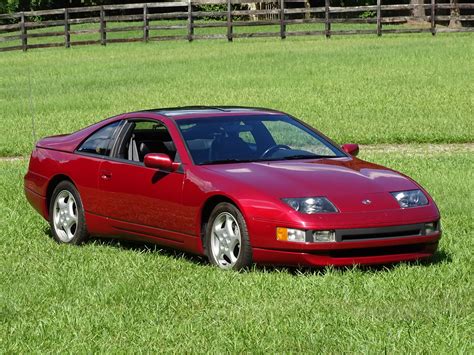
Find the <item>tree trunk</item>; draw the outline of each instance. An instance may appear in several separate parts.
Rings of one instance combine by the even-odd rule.
[[[449,28],[458,28],[462,27],[461,21],[459,19],[460,14],[460,10],[458,4],[458,0],[450,0],[451,8],[450,13],[450,17]]]
[[[413,15],[415,21],[424,21],[426,20],[425,11],[423,7],[424,3],[424,0],[410,0],[410,4],[414,6],[414,8],[412,10],[412,17]]]

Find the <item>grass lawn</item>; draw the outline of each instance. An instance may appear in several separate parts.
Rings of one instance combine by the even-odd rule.
[[[188,352],[314,352],[337,353],[345,352],[394,353],[474,353],[473,256],[473,172],[474,156],[469,153],[438,152],[410,157],[408,153],[378,153],[361,151],[362,157],[400,170],[412,176],[426,187],[440,206],[444,231],[439,252],[432,263],[399,264],[389,268],[369,269],[328,269],[316,270],[256,269],[246,273],[224,272],[208,265],[201,259],[170,251],[97,241],[78,247],[58,245],[49,237],[47,224],[28,205],[22,193],[22,177],[26,168],[26,161],[0,162],[0,252],[0,353],[53,352],[155,352],[159,351]],[[91,109],[94,102],[87,103],[87,92],[78,109],[84,105],[84,117],[92,117]],[[40,59],[77,52],[49,51],[35,54]],[[122,88],[115,77],[119,97],[125,97],[124,89],[134,87],[142,93],[139,83]],[[76,105],[72,97],[58,107],[58,114],[67,110],[66,103]],[[53,105],[48,93],[40,105]],[[104,94],[110,99],[115,89],[112,85]],[[59,75],[52,83],[60,86],[64,79]],[[54,127],[52,115],[50,130],[59,130],[64,126]],[[53,69],[46,69],[41,75],[52,75]],[[349,130],[337,137],[352,137]],[[77,69],[60,67],[60,73]],[[97,74],[97,88],[103,86]],[[142,104],[152,105],[144,96]],[[83,56],[94,51],[78,51]],[[112,110],[108,103],[103,110]],[[267,52],[274,53],[262,43]],[[90,80],[93,73],[85,73]],[[197,84],[198,92],[204,87]]]
[[[70,132],[114,114],[139,109],[185,105],[252,105],[281,109],[309,122],[340,143],[351,142],[363,143],[470,142],[474,141],[474,79],[474,34],[455,34],[421,35],[335,37],[329,40],[322,37],[289,38],[283,41],[279,39],[243,39],[228,43],[224,40],[209,41],[112,44],[106,47],[96,46],[35,50],[26,53],[16,52],[0,53],[0,116],[3,131],[0,137],[0,156],[29,154],[33,143],[30,104],[30,83],[38,137]]]
[[[361,157],[399,170],[415,178],[431,193],[441,210],[444,234],[433,262],[400,264],[391,267],[303,270],[258,267],[245,273],[219,271],[200,258],[150,245],[94,240],[81,247],[58,245],[50,239],[48,225],[26,202],[22,189],[27,161],[0,161],[0,353],[59,352],[259,352],[379,352],[474,353],[473,217],[474,157],[471,151],[434,149],[415,154],[407,147],[398,151],[362,150]],[[114,114],[148,108],[187,105],[253,105],[281,109],[307,121],[340,143],[461,143],[474,141],[474,34],[457,34],[342,37],[307,37],[280,39],[256,39],[203,41],[120,44],[0,53],[0,156],[28,155],[33,145],[30,104],[35,110],[37,137],[70,132]]]

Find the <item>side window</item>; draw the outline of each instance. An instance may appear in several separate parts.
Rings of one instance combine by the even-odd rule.
[[[138,121],[134,122],[135,126],[134,125],[134,130],[140,131],[147,130],[145,131],[162,130],[166,130],[166,129],[160,122],[154,121]]]
[[[118,157],[124,159],[137,162],[143,162],[145,155],[151,153],[160,153],[168,155],[172,160],[177,161],[178,159],[175,145],[170,135],[166,126],[162,123],[158,121],[148,121],[132,120],[127,132],[124,137],[123,143],[119,149]]]
[[[78,150],[80,152],[88,153],[103,156],[108,156],[112,147],[112,139],[116,130],[120,126],[121,121],[117,121],[104,127],[100,129],[94,133],[82,143]]]

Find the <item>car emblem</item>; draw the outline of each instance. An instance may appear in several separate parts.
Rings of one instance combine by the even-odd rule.
[[[362,201],[362,204],[367,205],[369,205],[373,202],[371,200],[367,199],[366,199]]]

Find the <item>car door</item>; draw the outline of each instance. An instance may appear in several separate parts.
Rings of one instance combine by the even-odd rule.
[[[100,196],[98,176],[101,164],[104,160],[109,158],[115,140],[122,127],[125,122],[121,120],[117,120],[105,125],[94,132],[82,142],[75,152],[75,158],[64,167],[70,170],[69,174],[80,191],[83,205],[87,213],[97,214],[102,208],[102,202]]]
[[[156,236],[181,241],[184,236],[180,233],[184,230],[181,216],[182,190],[184,179],[184,174],[180,169],[172,172],[162,171],[144,166],[143,158],[146,153],[161,152],[156,150],[158,145],[164,147],[158,139],[165,136],[172,141],[164,142],[170,146],[174,146],[173,142],[164,123],[156,120],[130,119],[123,130],[117,142],[111,159],[103,161],[99,169],[99,188],[101,195],[103,215],[108,217],[112,226],[125,233]],[[179,160],[179,152],[174,151],[173,156],[175,161]],[[146,145],[146,149],[142,147]]]

